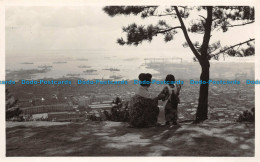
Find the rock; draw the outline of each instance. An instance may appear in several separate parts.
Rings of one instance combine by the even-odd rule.
[[[247,146],[249,145],[244,144],[240,145],[240,148],[243,149],[249,149],[251,147]]]
[[[195,113],[197,112],[193,112],[189,114],[194,115],[197,114]]]
[[[217,113],[218,116],[224,116],[224,113]]]

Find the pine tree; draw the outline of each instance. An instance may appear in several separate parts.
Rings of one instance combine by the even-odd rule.
[[[210,76],[210,59],[219,59],[219,55],[226,55],[234,57],[242,57],[255,55],[254,38],[251,38],[240,43],[230,46],[222,46],[221,41],[210,43],[210,39],[213,31],[217,30],[226,33],[230,28],[242,26],[254,23],[255,17],[254,18],[255,12],[254,7],[246,6],[202,6],[198,7],[178,6],[173,6],[167,7],[162,11],[160,11],[158,6],[107,6],[102,9],[105,13],[112,17],[119,15],[131,15],[140,16],[143,18],[154,17],[158,17],[158,23],[155,25],[152,24],[148,25],[138,25],[135,23],[121,29],[126,33],[126,39],[120,38],[116,41],[119,45],[138,45],[145,41],[151,42],[154,36],[164,35],[164,41],[168,42],[173,40],[176,34],[181,30],[186,40],[183,45],[185,47],[189,47],[194,55],[194,59],[192,60],[199,62],[202,70],[201,71],[200,79],[203,81],[208,81]],[[208,92],[209,84],[200,84],[199,99],[195,123],[203,121],[207,119],[208,109]],[[189,26],[186,27],[185,21],[190,17],[190,12],[197,9],[198,17],[190,22]],[[191,33],[203,34],[203,38],[201,42],[199,40],[195,41],[191,41],[189,34]],[[170,17],[174,20],[175,18],[180,24],[176,26],[170,25],[171,23],[164,20],[161,18],[167,16]]]

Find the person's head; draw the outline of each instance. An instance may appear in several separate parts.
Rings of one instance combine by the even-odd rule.
[[[139,79],[141,82],[145,82],[143,81],[147,82],[149,81],[150,83],[151,81],[152,75],[149,73],[143,73],[139,74]],[[143,86],[148,87],[151,85],[149,84],[145,84],[143,83],[139,85]]]
[[[168,74],[165,79],[166,82],[175,82],[175,78],[172,74]],[[173,84],[169,84],[169,86],[173,86]]]

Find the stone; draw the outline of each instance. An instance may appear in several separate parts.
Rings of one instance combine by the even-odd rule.
[[[224,113],[217,113],[218,116],[224,116]]]
[[[189,114],[194,115],[197,114],[195,113],[197,112],[193,112]]]
[[[247,146],[249,145],[244,144],[240,145],[240,148],[243,149],[249,149],[251,147]]]

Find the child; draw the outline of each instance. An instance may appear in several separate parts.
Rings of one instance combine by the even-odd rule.
[[[168,74],[170,75],[167,75],[165,80],[167,83],[171,83],[166,86],[164,88],[160,94],[159,93],[159,98],[163,100],[161,101],[165,101],[163,105],[164,105],[165,115],[165,121],[166,119],[165,125],[169,125],[171,121],[173,125],[177,125],[178,114],[178,110],[177,108],[180,101],[179,98],[179,94],[181,87],[181,85],[173,84],[172,83],[175,82],[175,78],[172,74]]]

